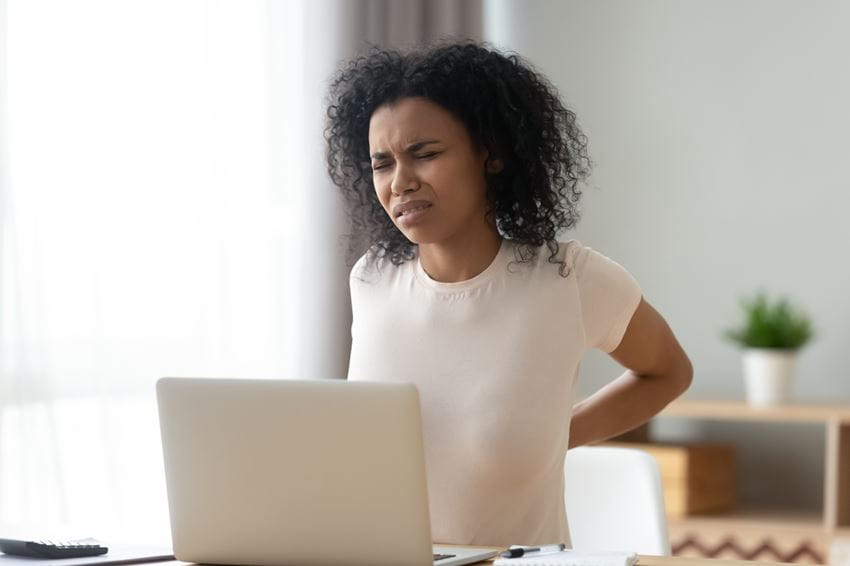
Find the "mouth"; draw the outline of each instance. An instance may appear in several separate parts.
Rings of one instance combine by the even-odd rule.
[[[424,211],[432,206],[431,202],[421,201],[413,201],[397,205],[393,210],[396,219],[416,214]]]
[[[432,202],[421,201],[413,201],[397,205],[393,210],[395,221],[401,226],[408,228],[422,221],[432,207]]]

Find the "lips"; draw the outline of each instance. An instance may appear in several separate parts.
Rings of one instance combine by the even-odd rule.
[[[398,218],[422,211],[433,206],[430,202],[422,200],[416,200],[403,203],[396,205],[393,209],[394,218]]]

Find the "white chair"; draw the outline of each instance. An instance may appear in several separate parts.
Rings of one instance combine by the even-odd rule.
[[[580,551],[624,551],[642,554],[666,556],[671,555],[660,475],[656,461],[647,452],[630,448],[590,446],[576,448],[568,451],[565,462],[565,498],[567,515],[573,548]]]

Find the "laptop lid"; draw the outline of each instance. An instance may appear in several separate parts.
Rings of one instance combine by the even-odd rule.
[[[258,565],[429,565],[433,563],[418,392],[412,384],[313,380],[309,381],[188,378],[162,378],[156,383],[174,555],[181,561],[204,563]]]

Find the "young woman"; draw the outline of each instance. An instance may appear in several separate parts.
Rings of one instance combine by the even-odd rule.
[[[439,543],[497,545],[570,542],[564,502],[563,461],[568,448],[604,440],[644,423],[689,386],[693,373],[690,361],[662,317],[643,298],[636,280],[620,265],[577,240],[559,241],[557,235],[578,222],[579,183],[589,171],[585,137],[549,82],[522,59],[473,42],[441,44],[406,53],[374,49],[342,66],[331,85],[326,132],[328,171],[347,199],[357,236],[370,248],[351,269],[353,340],[348,379],[413,382],[417,385],[421,400],[433,537]],[[629,371],[574,407],[574,390],[581,357],[592,347],[608,353]]]

